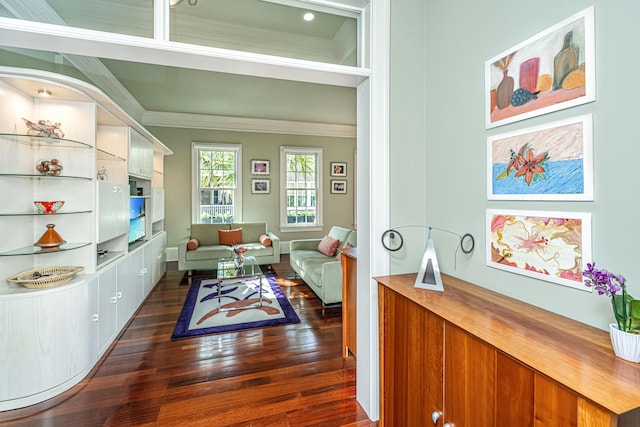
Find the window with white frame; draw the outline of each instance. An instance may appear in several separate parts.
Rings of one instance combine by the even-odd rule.
[[[281,229],[316,228],[322,226],[322,148],[281,147]]]
[[[240,222],[242,218],[241,208],[242,204],[241,183],[241,145],[193,143],[192,152],[193,190],[192,201],[193,205],[192,212],[192,222],[197,223],[225,223]]]

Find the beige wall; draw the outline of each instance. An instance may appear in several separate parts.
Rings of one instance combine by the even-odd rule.
[[[165,226],[168,236],[168,247],[176,247],[182,238],[188,237],[191,220],[191,142],[242,144],[243,177],[243,211],[244,221],[266,221],[269,230],[277,234],[284,242],[298,238],[323,237],[333,224],[352,228],[354,213],[354,161],[355,139],[286,135],[152,127],[147,128],[175,153],[165,158],[164,176],[165,182]],[[320,232],[294,233],[281,231],[279,222],[280,154],[280,146],[323,147],[323,162],[324,230]],[[252,159],[270,160],[271,175],[263,177],[271,180],[271,194],[251,194],[250,163]],[[348,187],[347,194],[330,194],[329,164],[333,161],[347,162],[347,177]]]

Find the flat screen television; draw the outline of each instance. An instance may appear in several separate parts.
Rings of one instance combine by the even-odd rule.
[[[130,220],[130,226],[128,234],[128,242],[132,243],[145,238],[146,234],[145,197],[130,197],[130,208],[129,212]]]

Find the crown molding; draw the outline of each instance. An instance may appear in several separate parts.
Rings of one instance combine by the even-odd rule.
[[[142,118],[142,125],[148,126],[216,130],[242,132],[287,134],[343,138],[356,138],[356,125],[307,122],[223,116],[181,113],[174,113],[154,111],[146,111]]]

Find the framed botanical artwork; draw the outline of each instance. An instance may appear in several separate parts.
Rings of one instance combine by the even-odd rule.
[[[347,175],[347,164],[344,162],[331,162],[330,167],[331,165],[331,176],[340,177],[346,177]]]
[[[334,194],[346,194],[347,192],[347,181],[345,180],[331,180],[331,193]]]
[[[254,175],[269,175],[270,173],[270,161],[266,160],[252,160],[251,163],[251,174]]]
[[[592,118],[589,114],[508,133],[492,136],[487,139],[487,196],[489,200],[593,200]]]
[[[252,179],[251,182],[251,186],[252,194],[269,194],[270,192],[270,180],[268,179]]]
[[[594,7],[592,6],[576,14],[486,61],[485,66],[485,97],[486,127],[490,128],[582,104],[595,101]]]
[[[486,212],[487,244],[486,262],[488,266],[515,273],[587,291],[593,289],[584,284],[582,273],[587,261],[591,259],[591,213],[531,211],[501,210],[488,209]]]

